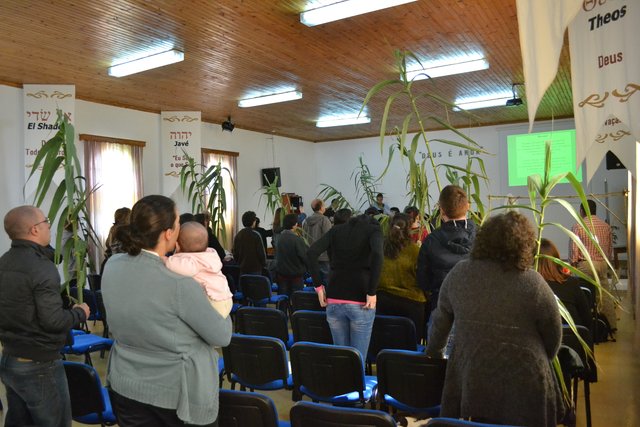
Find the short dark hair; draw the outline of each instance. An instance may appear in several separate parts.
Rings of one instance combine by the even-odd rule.
[[[336,211],[334,217],[334,225],[339,225],[348,222],[352,215],[352,211],[347,208],[343,208]]]
[[[378,193],[376,196],[376,200],[378,198],[382,198],[384,197],[382,193]]]
[[[133,206],[130,220],[130,224],[119,227],[116,233],[116,239],[122,243],[122,249],[130,255],[135,256],[141,252],[141,249],[149,249],[153,248],[157,245],[160,234],[164,231],[169,229],[173,229],[176,218],[176,206],[174,201],[166,196],[158,195],[149,195],[141,199]]]
[[[187,222],[195,221],[194,216],[192,213],[184,213],[179,216],[179,221],[181,225]]]
[[[597,206],[594,200],[588,199],[587,202],[589,210],[591,215],[596,215],[597,211]],[[586,212],[583,205],[581,203],[580,208],[580,212],[582,213],[582,217],[586,215]]]
[[[291,230],[297,223],[297,215],[295,214],[286,214],[283,220],[283,228],[287,230]]]
[[[504,270],[516,269],[523,271],[532,268],[536,245],[536,235],[530,221],[523,215],[514,211],[493,216],[486,220],[478,232],[471,253],[472,259],[487,259],[500,263]]]
[[[254,223],[257,217],[255,212],[251,211],[248,211],[242,214],[242,223],[244,227],[251,227]]]

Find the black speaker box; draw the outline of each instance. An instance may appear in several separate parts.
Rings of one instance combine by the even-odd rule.
[[[618,169],[627,169],[624,165],[620,160],[613,152],[609,151],[606,154],[606,168],[607,170]]]
[[[277,187],[280,187],[282,183],[281,179],[280,170],[279,166],[274,168],[266,168],[261,170],[262,184],[263,186],[267,186],[272,183],[277,179]]]

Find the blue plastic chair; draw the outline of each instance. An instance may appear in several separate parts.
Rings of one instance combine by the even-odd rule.
[[[219,412],[218,421],[219,427],[236,427],[240,426],[263,427],[289,427],[290,423],[286,421],[280,421],[273,401],[268,397],[259,393],[230,390],[220,390],[219,399]]]
[[[361,354],[354,347],[331,345],[307,342],[298,342],[293,345],[290,351],[290,358],[293,377],[294,395],[294,400],[305,394],[315,402],[326,402],[331,404],[364,406],[368,402],[372,402],[372,408],[374,404],[372,398],[373,392],[377,384],[377,379],[372,376],[365,376]]]
[[[378,381],[377,398],[384,410],[388,405],[394,410],[398,410],[412,414],[427,414],[431,417],[439,416],[447,363],[446,359],[434,359],[427,357],[425,353],[402,350],[382,350],[377,356],[377,377]]]
[[[64,361],[63,363],[68,384],[71,401],[72,416],[73,420],[83,424],[87,424],[114,425],[117,421],[113,411],[107,389],[103,387],[98,374],[93,367],[85,364],[76,362]]]
[[[289,369],[286,349],[284,343],[278,338],[249,335],[233,334],[229,345],[223,348],[224,365],[227,378],[231,385],[231,390],[235,389],[235,383],[240,384],[241,390],[268,390],[291,389],[293,384]]]
[[[249,304],[258,307],[263,307],[268,304],[274,304],[276,308],[280,309],[286,313],[288,304],[288,297],[285,295],[272,295],[272,285],[268,277],[261,275],[244,274],[240,276],[239,289],[242,293]]]
[[[372,373],[372,365],[376,364],[378,353],[384,349],[395,349],[425,352],[425,347],[417,344],[415,325],[411,319],[400,316],[376,315],[374,320],[368,352],[366,359],[367,365],[367,372]]]
[[[67,354],[84,355],[86,364],[92,366],[90,353],[110,349],[113,344],[113,339],[106,338],[79,330],[72,330],[69,335],[69,343],[62,348],[61,352],[63,356]]]
[[[263,307],[242,307],[236,313],[235,323],[237,332],[241,334],[248,335],[268,336],[278,338],[283,341],[288,350],[293,343],[293,337],[288,331],[288,324],[286,316],[281,310]]]
[[[350,427],[396,427],[396,423],[390,415],[382,411],[353,408],[342,408],[307,402],[298,402],[291,408],[290,417],[292,427],[327,427],[331,426]]]

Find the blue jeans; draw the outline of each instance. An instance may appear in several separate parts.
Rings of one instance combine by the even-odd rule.
[[[62,360],[43,362],[30,361],[3,354],[0,360],[0,378],[5,385],[8,405],[5,422],[5,427],[34,425],[40,427],[71,427],[71,406],[67,382]]]
[[[376,311],[371,309],[363,309],[361,305],[355,304],[329,304],[326,309],[327,319],[335,345],[351,346],[357,349],[360,353],[362,357],[363,363],[366,358]]]

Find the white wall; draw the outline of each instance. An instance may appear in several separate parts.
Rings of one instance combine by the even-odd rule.
[[[307,201],[314,197],[317,179],[314,158],[314,144],[307,142],[246,131],[236,128],[233,133],[222,132],[219,125],[204,123],[202,131],[202,147],[238,152],[238,211],[255,210],[263,220],[263,224],[268,228],[272,220],[271,215],[265,213],[265,202],[259,206],[261,179],[261,169],[276,166],[281,168],[282,182],[281,191],[298,193]],[[146,145],[143,154],[143,171],[144,195],[155,194],[162,192],[161,183],[160,115],[156,114],[76,100],[75,126],[77,135],[82,133],[144,141]],[[23,144],[23,100],[22,89],[0,85],[0,154],[3,177],[0,187],[0,217],[4,216],[9,209],[18,205],[33,202],[24,200],[21,189],[25,179]],[[10,243],[5,233],[0,232],[0,253],[5,252]],[[78,143],[78,150],[82,161],[83,147]],[[187,207],[181,203],[181,208]]]
[[[361,155],[374,175],[381,173],[386,165],[387,151],[390,144],[395,141],[388,137],[381,154],[379,137],[316,144],[315,156],[318,166],[318,182],[331,185],[342,191],[349,201],[355,202],[355,187],[350,177]],[[471,138],[491,154],[481,154],[489,180],[488,187],[483,188],[482,195],[487,208],[489,205],[488,196],[527,196],[527,187],[509,187],[507,183],[507,165],[506,136],[510,134],[528,133],[528,124],[510,125],[473,128],[461,130],[465,135]],[[407,166],[396,153],[390,170],[381,181],[378,189],[385,194],[385,201],[391,206],[397,206],[402,210],[408,202],[407,192],[405,182]],[[607,181],[608,192],[623,191],[627,186],[627,170],[617,170],[607,171],[603,163],[585,189],[589,193],[605,193],[604,182]],[[466,156],[458,150],[434,141],[432,149],[437,156],[438,163],[448,163],[464,167],[466,163]],[[557,222],[569,227],[575,222],[561,207],[552,206],[547,212],[546,220]],[[536,123],[532,132],[567,129],[575,127],[573,120],[560,120],[562,121]],[[561,232],[547,228],[544,235],[556,243],[562,256],[566,257],[568,250],[568,238]],[[623,197],[609,197],[609,208],[619,217],[625,220],[626,210]],[[439,131],[426,134],[431,139],[446,139],[461,140],[449,131]],[[552,194],[558,196],[575,194],[568,184],[560,184]],[[618,235],[618,245],[624,245],[627,239],[622,227]],[[435,203],[438,196],[437,187],[433,183],[429,188]],[[491,208],[505,204],[500,199],[492,199]],[[611,215],[612,224],[625,227]],[[577,208],[579,204],[578,199],[567,199]],[[444,170],[441,175],[441,186],[448,184],[444,178]],[[598,215],[606,219],[606,213],[599,209]],[[527,199],[521,199],[519,203],[528,204]]]
[[[354,186],[350,177],[361,155],[373,174],[378,176],[384,168],[387,148],[392,140],[388,139],[381,155],[379,137],[315,144],[236,128],[233,133],[222,132],[219,125],[204,123],[202,131],[202,147],[238,152],[238,213],[253,209],[262,218],[262,222],[267,229],[272,219],[266,209],[264,199],[260,204],[261,168],[281,167],[282,184],[281,191],[296,193],[303,197],[307,205],[318,193],[322,183],[331,185],[341,190],[350,201],[355,202]],[[76,100],[76,132],[146,141],[143,157],[144,194],[161,193],[160,146],[160,115]],[[0,184],[0,216],[4,215],[10,208],[31,201],[25,201],[22,194],[22,184],[25,178],[23,144],[23,110],[22,89],[0,85],[0,157],[4,178]],[[526,195],[525,188],[511,188],[506,185],[506,135],[512,133],[525,133],[529,129],[526,124],[464,129],[465,134],[480,144],[491,155],[482,155],[490,181],[482,195]],[[405,180],[407,167],[396,154],[390,172],[382,179],[379,187],[389,205],[403,209],[407,202]],[[607,171],[602,164],[587,188],[589,192],[604,193],[605,178],[609,192],[621,191],[627,187],[627,171]],[[465,166],[466,158],[460,151],[438,143],[432,143],[438,162]],[[573,120],[537,123],[533,131],[573,128]],[[621,218],[625,217],[624,199],[613,197],[609,199],[609,207]],[[556,209],[549,211],[549,218],[570,226],[573,220]],[[557,242],[562,254],[566,256],[567,240],[562,234],[551,233],[547,236]],[[429,132],[429,138],[451,139],[452,135],[449,131]],[[0,232],[0,253],[8,248],[9,242],[5,234]],[[565,185],[558,188],[557,195],[572,194]],[[621,230],[618,244],[624,244],[626,234]],[[612,224],[619,225],[614,216],[610,215]],[[437,199],[437,192],[433,186],[432,193]],[[605,212],[599,212],[601,217],[606,217]],[[493,206],[500,202],[492,201]]]

